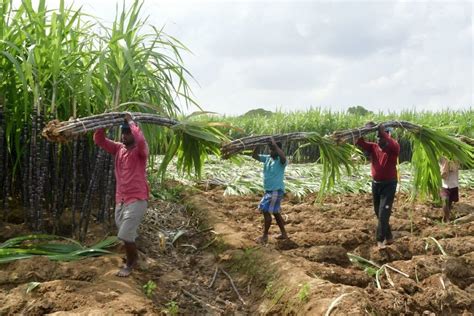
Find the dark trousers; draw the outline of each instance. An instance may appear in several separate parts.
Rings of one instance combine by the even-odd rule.
[[[393,238],[389,222],[392,206],[396,192],[397,182],[396,180],[392,180],[388,181],[372,181],[372,190],[374,210],[376,215],[378,219],[378,224],[376,234],[376,239],[378,242],[382,242],[386,240],[394,239]]]

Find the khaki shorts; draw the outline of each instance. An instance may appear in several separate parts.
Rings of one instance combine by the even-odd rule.
[[[130,204],[126,205],[123,203],[117,204],[115,210],[115,220],[118,230],[118,238],[124,241],[129,242],[134,242],[137,237],[137,231],[138,227],[142,220],[146,210],[148,204],[146,200],[138,200]]]

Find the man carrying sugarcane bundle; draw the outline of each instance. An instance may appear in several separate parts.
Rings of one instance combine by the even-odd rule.
[[[393,238],[389,222],[392,206],[394,199],[398,180],[397,163],[400,150],[399,144],[390,135],[390,129],[386,128],[381,124],[379,124],[377,134],[377,143],[367,142],[363,137],[359,138],[356,144],[369,154],[371,163],[372,186],[373,204],[375,213],[378,219],[378,223],[376,233],[377,246],[382,249],[388,245],[393,243]],[[373,127],[377,125],[372,122],[368,122],[365,127]]]
[[[256,148],[254,149],[252,157],[264,164],[263,171],[264,195],[258,206],[264,217],[264,228],[263,235],[257,239],[257,243],[266,244],[268,241],[268,234],[272,219],[272,213],[282,233],[276,239],[287,239],[288,237],[285,228],[283,219],[280,213],[281,206],[280,206],[284,193],[284,172],[287,165],[287,160],[282,148],[281,142],[276,143],[272,136],[270,146],[270,155],[259,155]]]
[[[123,241],[126,254],[126,263],[116,274],[120,277],[126,277],[130,275],[138,260],[138,254],[135,242],[137,235],[137,230],[147,208],[147,202],[149,195],[149,189],[146,177],[146,166],[148,155],[148,146],[143,134],[138,126],[133,120],[131,113],[125,114],[125,120],[121,128],[121,143],[113,141],[105,137],[105,133],[104,129],[98,129],[94,135],[94,143],[115,157],[116,196],[115,219],[118,230],[118,238]]]
[[[439,161],[442,181],[442,186],[440,194],[442,200],[443,212],[443,222],[447,224],[450,220],[450,216],[452,208],[452,204],[459,201],[459,194],[458,190],[459,182],[459,164],[455,161],[449,160],[445,157],[441,157]]]

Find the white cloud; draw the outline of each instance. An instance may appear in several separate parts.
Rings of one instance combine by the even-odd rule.
[[[333,109],[344,109],[352,105],[361,104],[372,110],[412,108],[424,109],[469,108],[473,103],[473,40],[473,4],[469,1],[444,2],[433,1],[258,1],[184,1],[145,0],[143,13],[149,15],[149,22],[159,27],[165,25],[165,31],[176,37],[192,50],[193,54],[185,54],[185,63],[200,85],[192,84],[196,99],[205,109],[228,114],[239,114],[256,107],[290,110],[329,105]],[[84,5],[84,10],[109,21],[114,18],[115,1],[75,0],[77,6]],[[51,5],[59,2],[50,0]]]

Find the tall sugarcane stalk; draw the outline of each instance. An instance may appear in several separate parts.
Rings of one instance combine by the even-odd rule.
[[[110,220],[110,214],[114,214],[111,211],[111,207],[113,208],[115,204],[115,195],[114,168],[114,159],[111,157],[109,161],[109,167],[107,177],[105,190],[106,190],[105,200],[105,204],[104,211],[105,209],[104,219]]]
[[[5,142],[5,133],[4,128],[5,124],[4,115],[4,104],[3,106],[4,101],[3,97],[0,97],[0,183],[4,184],[4,178],[8,178],[6,176],[6,172],[8,172],[5,162],[7,158]],[[2,204],[6,202],[4,202],[5,197],[4,190],[2,190]],[[4,206],[3,209],[5,210]]]
[[[54,195],[53,200],[52,210],[53,216],[53,233],[57,233],[60,228],[60,219],[64,209],[65,205],[66,194],[68,191],[67,189],[70,177],[69,172],[70,168],[69,164],[70,158],[69,152],[66,145],[61,145],[58,149],[59,157],[59,161],[56,161],[54,173],[54,180],[52,186],[54,189],[52,190]]]
[[[31,119],[30,147],[29,151],[30,155],[29,157],[28,180],[29,202],[29,223],[31,227],[35,226],[35,222],[36,200],[36,189],[35,185],[36,181],[36,165],[37,145],[36,126],[37,122],[36,117],[36,113],[37,112],[33,111]]]
[[[29,129],[28,124],[29,123],[25,122],[23,127],[21,136],[20,143],[23,153],[21,161],[21,177],[22,181],[21,185],[22,191],[22,202],[23,206],[26,210],[24,213],[25,218],[25,222],[29,222],[28,218],[29,200],[29,185],[28,187],[29,181],[29,159],[30,155],[29,148],[30,148],[28,140],[29,138]]]
[[[36,173],[37,171],[36,180],[37,178],[36,187],[36,213],[35,230],[39,231],[43,228],[44,204],[43,206],[44,192],[44,186],[47,176],[47,169],[48,163],[47,158],[49,155],[49,151],[50,143],[41,138],[38,139],[39,145],[38,153],[36,155]],[[40,113],[37,117],[37,127],[38,129],[37,134],[40,134],[43,121],[42,116]]]
[[[76,230],[76,212],[77,208],[78,192],[80,187],[80,183],[77,176],[77,172],[79,168],[82,155],[83,148],[81,139],[75,139],[73,145],[73,158],[72,167],[73,171],[72,178],[72,183],[73,187],[72,190],[71,205],[72,219],[71,226],[71,230],[74,236]]]
[[[60,158],[62,153],[61,148],[58,144],[51,144],[50,149],[48,163],[48,168],[47,172],[49,173],[46,190],[47,194],[48,209],[51,210],[52,217],[53,221],[53,225],[55,228],[54,234],[58,225],[56,220],[58,212],[58,202],[61,193],[59,192],[60,182],[59,176],[60,168]]]
[[[81,216],[79,224],[79,236],[81,241],[84,241],[85,239],[89,224],[91,215],[91,205],[92,193],[96,191],[98,186],[100,173],[103,168],[103,163],[105,158],[107,154],[103,149],[99,149],[96,156],[94,168],[91,176],[86,194],[84,198],[83,205],[81,211]]]
[[[110,158],[111,157],[105,157],[103,163],[103,171],[101,175],[100,176],[100,181],[98,186],[99,186],[102,196],[99,197],[99,203],[97,212],[96,217],[99,222],[103,222],[104,217],[105,213],[106,195],[106,191],[105,191],[108,172],[109,166],[108,162]]]

